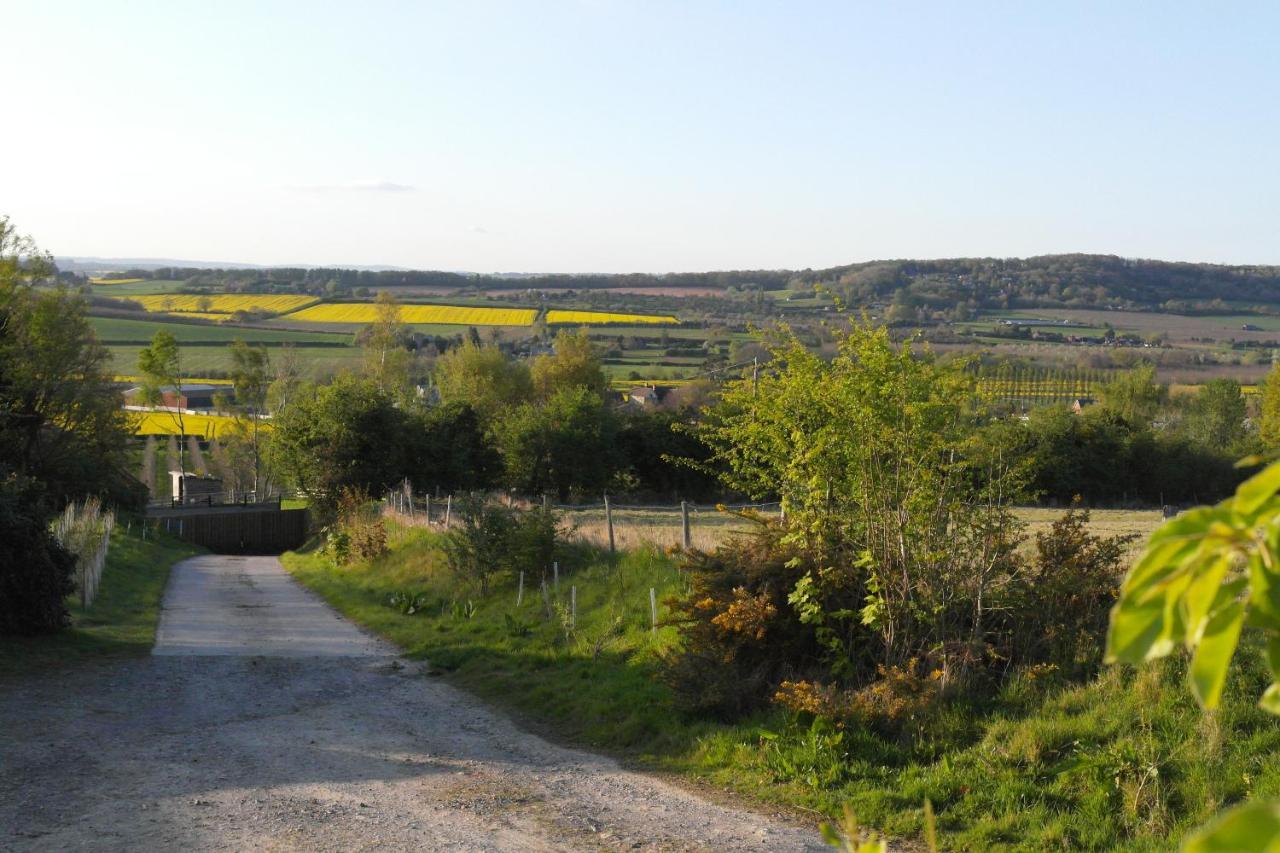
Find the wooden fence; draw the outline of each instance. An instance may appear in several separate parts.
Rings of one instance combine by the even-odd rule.
[[[277,504],[263,507],[180,508],[149,512],[149,523],[185,541],[202,546],[216,553],[233,554],[276,554],[302,546],[306,539],[308,522],[307,509],[281,509]]]

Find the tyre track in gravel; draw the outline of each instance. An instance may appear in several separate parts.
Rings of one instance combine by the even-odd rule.
[[[154,656],[0,682],[0,848],[19,850],[107,849],[272,850],[821,850],[815,832],[782,819],[712,802],[654,777],[620,768],[613,759],[558,746],[521,730],[504,716],[397,657],[394,650],[345,621],[286,574],[275,559],[201,556],[176,565],[166,594]]]

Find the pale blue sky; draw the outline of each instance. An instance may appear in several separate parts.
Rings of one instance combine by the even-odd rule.
[[[1077,251],[1192,260],[1280,263],[1280,4],[1069,3],[529,2],[386,3],[248,2],[79,3],[0,0],[0,75],[6,90],[0,145],[0,209],[53,253],[319,264],[377,264],[485,271],[647,271],[820,266],[885,257],[1005,256]]]

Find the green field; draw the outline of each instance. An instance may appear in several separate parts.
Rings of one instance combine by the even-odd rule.
[[[311,378],[322,378],[344,369],[356,369],[362,356],[362,351],[355,347],[316,347],[303,344],[293,348],[293,352],[301,363],[304,373]],[[208,376],[212,374],[225,374],[233,368],[231,349],[226,346],[188,346],[180,348],[183,373],[188,376]],[[107,348],[113,358],[114,374],[126,376],[136,374],[138,353],[144,347],[137,345],[109,345]],[[273,349],[268,352],[274,358],[279,351]]]
[[[145,295],[171,293],[184,289],[187,285],[185,281],[167,280],[155,280],[127,284],[113,285],[91,285],[94,295],[99,296]]]
[[[157,331],[165,331],[171,334],[180,342],[229,342],[239,339],[249,342],[306,344],[311,343],[350,344],[353,335],[311,331],[289,331],[217,324],[199,324],[92,316],[88,320],[103,343],[149,341]]]

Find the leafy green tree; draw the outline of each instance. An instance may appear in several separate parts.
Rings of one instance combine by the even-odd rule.
[[[44,483],[43,493],[54,507],[87,494],[96,494],[116,503],[142,502],[144,495],[128,472],[126,451],[130,437],[129,414],[121,409],[119,397],[113,386],[110,355],[99,342],[87,318],[84,298],[63,288],[37,290],[34,285],[48,281],[55,274],[51,259],[40,253],[29,239],[19,237],[6,218],[0,218],[0,467]]]
[[[973,380],[961,364],[943,365],[891,343],[886,329],[857,325],[839,336],[835,357],[828,362],[787,331],[769,341],[775,370],[730,384],[698,433],[712,449],[712,461],[724,466],[726,484],[757,498],[780,496],[787,510],[788,544],[812,556],[813,564],[838,568],[810,572],[796,582],[790,603],[818,628],[836,673],[847,673],[860,662],[901,665],[931,649],[967,647],[983,635],[992,582],[1009,571],[1015,528],[1005,504],[1016,487],[1007,470],[995,465],[976,477],[965,451],[972,429]],[[864,657],[876,645],[880,653]]]
[[[405,437],[406,468],[405,475],[425,489],[438,488],[448,493],[464,490],[486,489],[494,484],[501,466],[501,461],[489,440],[479,414],[465,403],[447,403],[442,405],[413,411],[409,419],[411,428]]]
[[[532,386],[529,368],[525,363],[509,359],[497,346],[481,346],[469,341],[443,354],[436,362],[436,381],[443,402],[466,403],[476,410],[486,422],[492,422],[502,410],[531,399]]]
[[[1268,373],[1262,385],[1258,425],[1259,435],[1264,445],[1269,448],[1280,448],[1280,361]]]
[[[270,360],[266,348],[260,345],[250,345],[238,338],[231,347],[233,365],[231,375],[235,392],[236,409],[250,419],[249,440],[252,456],[252,488],[256,495],[261,487],[261,462],[260,421],[265,411],[268,392],[271,383]]]
[[[1223,449],[1234,447],[1245,435],[1245,421],[1247,406],[1240,384],[1232,379],[1213,379],[1203,385],[1190,405],[1187,421],[1187,431],[1192,439],[1208,447]]]
[[[586,331],[560,331],[553,342],[554,354],[538,356],[533,362],[531,369],[531,377],[534,394],[541,400],[549,399],[556,391],[569,388],[584,387],[603,398],[608,390],[608,381],[604,373],[601,360]]]
[[[403,448],[411,427],[408,417],[391,396],[370,380],[342,374],[329,385],[302,385],[291,404],[274,417],[270,453],[273,469],[279,471],[290,485],[310,496],[322,516],[331,514],[343,489],[364,490],[376,496],[405,477],[406,463]]]
[[[148,405],[161,407],[164,403],[164,388],[172,388],[176,403],[180,403],[182,376],[181,353],[175,337],[167,331],[158,331],[153,337],[151,344],[138,353],[138,368],[142,377],[141,399]],[[184,411],[179,404],[166,409],[177,426],[179,437],[179,448],[178,461],[180,473],[185,477],[186,472],[184,446],[184,440],[186,435]]]
[[[586,494],[603,492],[614,473],[616,423],[611,412],[604,408],[599,397],[587,387],[578,386],[558,390],[543,404],[525,403],[506,413],[494,426],[495,439],[503,460],[505,484],[511,489],[529,495],[552,493],[563,501],[573,493]]]
[[[385,391],[398,394],[408,392],[412,354],[407,347],[407,333],[399,303],[389,291],[384,290],[379,292],[376,303],[376,320],[363,334],[364,374]]]
[[[1168,387],[1155,382],[1155,366],[1145,364],[1124,372],[1100,387],[1099,396],[1101,404],[1121,417],[1134,423],[1150,424],[1168,398]]]

